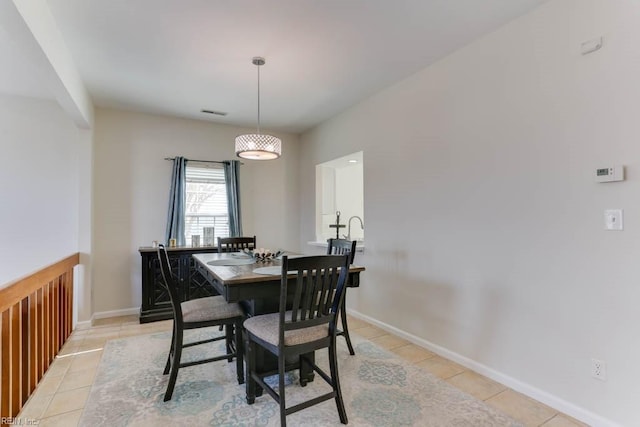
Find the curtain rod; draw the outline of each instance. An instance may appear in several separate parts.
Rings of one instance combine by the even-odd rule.
[[[219,161],[203,160],[185,159],[185,160],[189,161],[205,163],[212,163],[227,164],[231,162],[229,161]],[[166,157],[168,158],[164,158],[164,160],[171,161],[175,160],[175,158]],[[240,162],[241,165],[244,165],[244,163]]]

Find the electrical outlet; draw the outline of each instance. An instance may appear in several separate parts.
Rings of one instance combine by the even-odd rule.
[[[605,362],[597,359],[592,359],[592,377],[603,381],[606,380],[606,366]]]

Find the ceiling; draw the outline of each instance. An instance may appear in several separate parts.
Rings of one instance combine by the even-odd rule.
[[[257,70],[250,60],[255,56],[265,56],[267,64],[260,68],[262,129],[277,132],[303,132],[386,87],[412,74],[496,28],[542,4],[545,0],[232,0],[47,0],[51,12],[83,81],[96,105],[205,120],[254,128],[257,118]],[[0,29],[0,55],[15,59],[10,67],[0,67],[1,91],[34,96],[51,97],[29,62],[28,54],[19,54],[19,43],[6,26]],[[224,117],[201,114],[202,109],[226,112]]]

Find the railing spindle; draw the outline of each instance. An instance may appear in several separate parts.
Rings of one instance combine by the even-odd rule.
[[[21,379],[21,406],[27,399],[30,393],[29,386],[29,350],[30,352],[29,343],[30,328],[29,319],[29,298],[28,296],[21,301],[21,327],[20,331],[21,335],[21,371],[20,375]]]
[[[37,378],[36,383],[43,376],[45,371],[43,354],[45,346],[44,341],[44,304],[43,289],[41,288],[37,290],[37,302],[36,313],[37,317],[36,324],[37,329],[36,333],[37,349],[36,359],[37,369]]]
[[[37,310],[38,301],[37,300],[37,291],[29,295],[29,376],[29,386],[28,390],[29,395],[33,392],[37,384],[38,374],[38,361],[37,357],[38,345],[38,333]]]
[[[2,312],[1,331],[1,356],[0,371],[2,375],[0,398],[0,410],[2,415],[10,413],[10,406],[11,402],[10,397],[10,360],[11,353],[10,352],[10,310],[8,309]]]
[[[15,303],[10,310],[11,315],[10,317],[11,335],[10,346],[9,350],[11,354],[10,380],[11,390],[11,411],[14,413],[18,413],[21,408],[20,389],[21,384],[20,377],[21,370],[20,367],[21,342],[20,325],[20,303]]]

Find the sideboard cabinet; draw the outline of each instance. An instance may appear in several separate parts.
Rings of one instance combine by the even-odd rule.
[[[140,311],[140,323],[146,323],[161,320],[171,319],[173,317],[170,300],[162,276],[156,248],[142,246],[139,250],[142,262],[142,303]],[[217,295],[216,291],[196,269],[191,255],[195,253],[206,253],[217,252],[217,247],[181,247],[171,248],[167,247],[167,251],[171,268],[179,283],[179,294],[182,301],[209,296]]]

